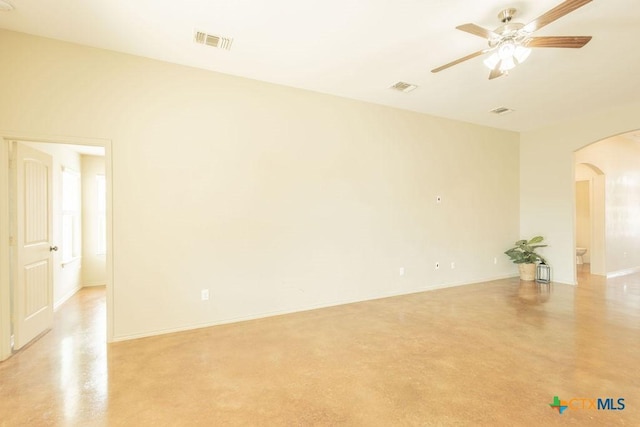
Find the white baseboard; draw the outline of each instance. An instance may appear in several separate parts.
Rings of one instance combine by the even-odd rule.
[[[625,269],[607,273],[606,276],[608,278],[613,278],[623,276],[640,272],[640,267],[635,267],[633,268]]]
[[[289,310],[280,310],[258,313],[245,316],[224,319],[216,321],[174,328],[170,328],[157,330],[135,334],[114,335],[112,342],[118,342],[180,332],[246,321],[282,315],[297,313],[324,308],[376,300],[381,299],[413,294],[451,287],[463,286],[516,277],[519,275],[515,274],[508,274],[472,281],[474,282],[456,282],[433,285],[417,289],[407,290],[403,292],[372,296],[368,297],[350,300],[343,300],[320,304],[308,307]]]
[[[55,312],[62,304],[63,304],[79,291],[82,287],[78,287],[73,289],[66,294],[57,301],[55,302],[53,307]]]
[[[424,290],[433,290],[454,287],[470,285],[488,282],[493,281],[518,277],[517,273],[513,274],[509,274],[505,275],[494,276],[472,281],[473,282],[452,282],[440,284],[432,285],[425,287]]]

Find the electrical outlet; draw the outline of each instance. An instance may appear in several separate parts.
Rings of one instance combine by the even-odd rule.
[[[436,262],[435,264],[435,268],[437,271],[440,267],[440,266],[439,262]]]
[[[494,261],[493,259],[494,265],[497,265],[497,260],[498,262],[497,257],[494,257]]]
[[[404,267],[400,267],[399,270],[399,276],[404,276],[405,272],[405,271]]]
[[[451,262],[450,265],[451,265],[451,269],[455,269],[455,262]]]
[[[203,301],[205,301],[209,300],[209,291],[208,289],[205,289],[201,290],[201,300]]]

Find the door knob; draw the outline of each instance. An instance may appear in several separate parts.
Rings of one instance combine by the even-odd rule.
[[[58,251],[58,247],[56,246],[50,246],[50,251]]]

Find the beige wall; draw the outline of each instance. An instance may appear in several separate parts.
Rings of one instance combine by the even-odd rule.
[[[512,275],[516,270],[502,253],[519,235],[518,161],[519,153],[517,134],[344,99],[10,32],[0,32],[0,81],[4,82],[0,102],[0,128],[43,134],[112,139],[113,201],[113,301],[114,339],[120,339],[471,282]],[[208,288],[212,296],[208,302],[200,301],[200,290]]]
[[[99,156],[81,155],[82,171],[82,286],[88,286],[105,285],[107,280],[106,267],[106,254],[100,252],[100,239],[99,235],[100,225],[98,208],[97,179],[97,175],[105,176],[105,158]]]
[[[520,153],[520,202],[521,234],[526,236],[542,234],[550,245],[545,251],[553,269],[554,280],[565,283],[575,283],[575,241],[574,237],[575,221],[574,151],[606,138],[640,128],[640,102],[605,111],[600,114],[586,117],[521,134]]]

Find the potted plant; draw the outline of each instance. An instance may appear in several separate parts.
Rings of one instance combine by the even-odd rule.
[[[520,276],[521,280],[530,281],[535,280],[536,264],[539,262],[546,263],[546,260],[540,255],[535,252],[536,249],[542,247],[546,247],[546,244],[540,244],[543,240],[543,236],[536,236],[529,240],[520,240],[515,242],[515,247],[512,248],[504,252],[519,267]]]

